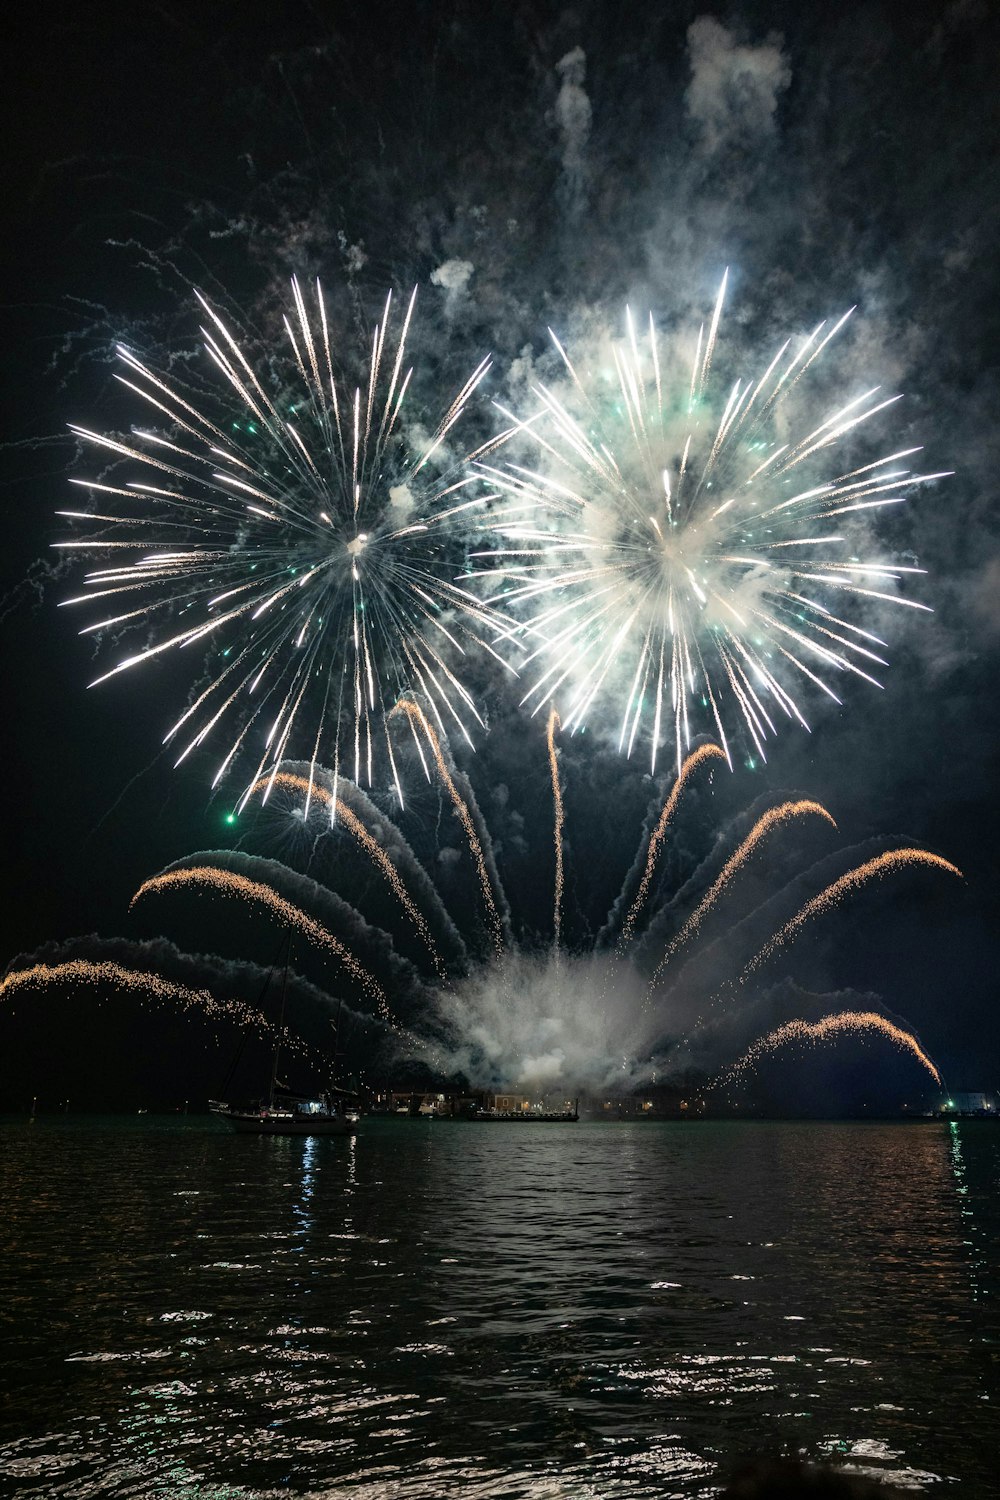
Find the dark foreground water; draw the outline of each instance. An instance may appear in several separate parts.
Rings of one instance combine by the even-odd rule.
[[[763,1451],[815,1456],[919,1490],[985,1498],[998,1493],[996,1395],[1000,1126],[956,1125],[649,1123],[514,1126],[366,1119],[355,1141],[237,1138],[214,1120],[43,1119],[7,1123],[0,1152],[1,1492],[15,1496],[155,1496],[550,1497],[709,1496],[738,1456]]]

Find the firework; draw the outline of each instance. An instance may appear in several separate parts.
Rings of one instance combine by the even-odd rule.
[[[561,938],[562,910],[564,879],[563,831],[564,821],[564,807],[559,776],[558,756],[555,741],[555,733],[559,726],[558,714],[552,708],[548,719],[546,737],[553,798],[555,869],[553,900],[553,914],[554,949],[557,955]]]
[[[127,968],[118,962],[107,960],[95,961],[76,958],[52,965],[41,963],[7,973],[0,981],[0,998],[12,999],[22,994],[43,990],[52,985],[122,992],[137,998],[142,1003],[150,1001],[200,1013],[212,1020],[223,1019],[243,1028],[255,1030],[264,1036],[274,1030],[259,1010],[237,999],[219,1000],[208,989],[195,989],[166,979],[155,973]],[[293,1048],[305,1055],[308,1046],[298,1038],[287,1038]]]
[[[662,849],[667,830],[676,811],[681,795],[691,776],[699,767],[714,758],[724,759],[721,748],[710,742],[698,747],[683,763],[658,819],[656,826],[649,840],[645,868],[638,890],[625,918],[619,940],[619,950],[623,949],[633,936],[636,922],[647,899],[656,864]]]
[[[213,786],[244,753],[258,760],[248,788],[302,745],[314,765],[319,755],[360,782],[371,783],[380,748],[402,798],[385,719],[402,692],[419,689],[437,721],[467,736],[479,712],[459,672],[462,658],[496,622],[487,608],[454,581],[465,554],[456,539],[484,502],[477,479],[444,458],[444,443],[490,366],[485,359],[465,382],[430,437],[408,418],[406,344],[416,293],[395,331],[391,293],[373,336],[365,386],[350,390],[335,370],[334,340],[320,283],[311,301],[294,280],[283,374],[262,377],[239,340],[203,297],[205,349],[221,381],[212,413],[122,347],[123,383],[143,402],[156,430],[135,429],[128,441],[73,427],[81,441],[109,461],[101,479],[75,479],[91,493],[92,510],[62,513],[86,528],[86,536],[55,544],[106,561],[86,575],[84,593],[63,603],[111,606],[82,632],[116,638],[134,628],[150,642],[97,678],[92,686],[168,651],[203,645],[208,680],[164,738],[178,748],[178,762],[211,740],[222,745]]]
[[[482,846],[469,806],[458,791],[444,755],[440,741],[419,705],[409,700],[402,700],[392,712],[407,717],[412,727],[421,729],[430,747],[435,765],[463,828],[476,868],[488,925],[496,954],[500,956],[504,946],[504,932]]]
[[[430,748],[430,767],[463,831],[490,945],[463,943],[445,906],[451,880],[435,884],[430,871],[449,867],[439,854],[452,846],[425,826],[417,831],[432,840],[421,856],[367,796],[341,776],[336,824],[329,817],[331,771],[288,767],[257,783],[248,818],[252,820],[267,788],[310,809],[313,829],[336,843],[309,842],[310,871],[330,853],[332,875],[325,886],[275,862],[250,855],[199,855],[144,882],[132,904],[169,891],[219,893],[265,913],[306,938],[310,948],[333,958],[359,983],[374,1017],[383,1022],[387,1063],[405,1057],[487,1088],[531,1083],[573,1092],[627,1092],[669,1075],[679,1058],[714,1048],[746,1008],[747,988],[720,981],[719,961],[744,983],[815,918],[867,883],[919,866],[958,876],[955,866],[920,848],[888,851],[849,871],[803,904],[776,932],[772,915],[776,898],[798,892],[801,872],[769,892],[735,878],[751,858],[764,868],[768,848],[806,817],[825,834],[837,826],[821,804],[799,798],[754,814],[748,834],[726,833],[717,844],[733,848],[716,875],[691,844],[695,826],[685,822],[683,845],[699,863],[671,891],[656,890],[655,869],[696,774],[722,755],[718,747],[703,746],[685,761],[679,776],[648,811],[645,837],[602,926],[580,909],[570,922],[559,895],[569,850],[555,717],[550,717],[539,756],[548,763],[558,849],[551,904],[554,942],[540,941],[534,926],[535,905],[520,915],[508,903],[488,830],[470,784],[451,767],[447,750],[413,704],[398,710]],[[115,988],[259,1027],[257,1011],[119,964],[77,961],[23,967],[0,982],[0,996],[62,983]],[[785,1043],[879,1033],[910,1052],[936,1078],[923,1047],[905,1028],[867,1011],[848,1012],[813,1023],[797,1019],[762,1037],[721,1076],[727,1082]],[[390,1015],[385,992],[353,950],[359,941],[392,976],[395,1017]],[[700,940],[705,915],[716,907],[730,916],[723,945]],[[337,884],[352,845],[361,863],[354,906]],[[417,932],[430,962],[421,971],[398,945]],[[531,842],[544,851],[552,828],[543,812]],[[226,858],[245,860],[253,877],[225,867]],[[208,971],[229,960],[187,957]],[[723,1026],[706,1029],[707,1001]],[[683,945],[685,963],[669,964]],[[394,898],[387,904],[375,886],[380,885]],[[352,949],[333,933],[350,933]],[[583,868],[574,871],[582,893]]]
[[[313,800],[330,807],[332,818],[346,828],[384,878],[425,945],[440,976],[447,977],[441,956],[434,942],[427,924],[386,852],[367,830],[361,820],[347,804],[311,776],[307,778],[281,769],[276,776],[259,780],[251,790],[252,794],[267,792],[273,785],[304,795],[303,817],[308,818],[310,805]]]
[[[703,919],[714,906],[733,878],[759,848],[762,842],[771,832],[784,826],[794,819],[809,816],[819,816],[835,829],[837,825],[827,810],[819,803],[807,799],[782,804],[765,812],[754,824],[750,831],[726,862],[721,872],[669,945],[652,976],[651,985],[655,986],[669,961],[683,944],[690,940],[697,931]]]
[[[152,1003],[200,1015],[211,1022],[224,1022],[272,1041],[279,1038],[282,1047],[315,1068],[323,1066],[323,1054],[286,1027],[277,1028],[256,1008],[239,999],[220,999],[204,988],[196,989],[164,978],[156,973],[129,968],[115,960],[92,960],[73,958],[55,964],[39,963],[7,973],[0,981],[0,998],[12,1000],[26,993],[34,995],[54,986],[97,992],[98,1003],[110,992],[125,993],[142,1005]]]
[[[905,1051],[913,1055],[930,1074],[939,1087],[942,1082],[940,1072],[921,1045],[917,1037],[876,1012],[843,1011],[822,1018],[814,1024],[801,1019],[791,1020],[755,1041],[739,1059],[717,1081],[718,1087],[732,1084],[755,1067],[765,1056],[795,1042],[813,1046],[846,1036],[861,1037],[867,1034],[881,1035]]]
[[[173,889],[192,886],[246,901],[264,910],[285,924],[288,931],[299,933],[321,950],[334,957],[375,1002],[380,1016],[388,1024],[394,1024],[385,995],[376,981],[345,946],[320,923],[265,884],[234,872],[210,866],[194,866],[164,872],[144,882],[132,897],[130,908],[144,897]]]
[[[196,990],[169,981],[154,973],[128,969],[114,962],[74,959],[57,965],[37,964],[26,969],[8,972],[0,981],[0,996],[10,997],[21,991],[56,983],[93,986],[104,985],[179,1004],[186,1008],[199,1007],[209,1014],[221,1013],[228,1008],[207,990]],[[229,1006],[236,1006],[241,1018],[251,1014],[248,1008],[240,1007],[238,1002],[229,1002]]]
[[[884,878],[913,866],[929,867],[962,878],[961,870],[940,856],[918,848],[904,848],[883,852],[844,874],[805,904],[768,942],[755,956],[742,972],[744,977],[763,966],[785,945],[797,936],[813,917],[831,911],[847,896],[871,881]]]
[[[497,879],[488,832],[469,785],[460,793],[443,747],[412,703],[398,710],[420,732],[416,745],[430,748],[430,763],[464,831],[494,947],[478,958],[464,946],[437,989],[421,987],[407,1011],[408,1045],[432,1067],[500,1085],[530,1078],[573,1087],[619,1090],[648,1082],[653,1074],[669,1072],[671,1051],[686,1035],[700,1047],[707,1043],[700,1021],[687,1030],[696,1007],[711,999],[742,1009],[744,992],[732,984],[721,997],[712,974],[689,964],[675,976],[669,961],[685,946],[688,959],[708,954],[696,944],[707,913],[717,907],[732,914],[725,958],[735,977],[764,938],[769,953],[812,917],[877,872],[888,875],[918,863],[952,872],[955,868],[924,850],[890,851],[805,903],[795,917],[770,939],[773,891],[735,905],[739,874],[752,858],[761,863],[769,845],[806,818],[831,831],[837,826],[824,806],[807,798],[782,802],[756,815],[721,867],[679,913],[672,937],[662,935],[667,910],[678,905],[678,890],[654,900],[654,875],[670,831],[678,819],[683,795],[698,772],[723,758],[720,746],[705,744],[692,753],[649,816],[647,845],[635,862],[597,938],[591,928],[582,943],[567,933],[561,895],[566,876],[565,810],[558,754],[558,719],[549,715],[542,749],[548,764],[557,855],[552,892],[553,943],[539,946],[530,915],[525,928],[509,922],[507,897]],[[399,851],[387,862],[396,879],[389,878],[378,856],[386,857],[384,816],[369,802],[338,821],[368,862],[385,876],[403,923],[412,928],[431,895],[441,903],[431,879],[418,882],[419,860],[408,844],[401,844],[410,873],[405,882],[397,870]],[[273,784],[301,800],[323,803],[322,820],[329,827],[325,804],[330,795],[322,780],[282,770]],[[862,1020],[852,1034],[846,1022],[837,1024],[843,1033],[859,1035],[877,1026]],[[882,1031],[893,1040],[910,1035],[898,1028]],[[381,920],[392,939],[392,909]],[[550,837],[542,827],[535,831],[540,846]],[[360,891],[365,921],[374,921]],[[816,1038],[836,1032],[832,1021]],[[435,965],[441,978],[441,960],[435,949]]]
[[[710,728],[731,760],[727,725],[739,724],[759,758],[782,717],[809,728],[798,690],[807,684],[841,702],[831,682],[847,673],[880,687],[872,672],[885,665],[883,640],[856,622],[861,605],[890,602],[925,611],[928,607],[900,591],[919,568],[857,555],[863,519],[904,500],[909,490],[943,475],[914,473],[907,465],[917,447],[860,463],[852,455],[856,433],[896,401],[875,387],[814,419],[800,435],[783,436],[792,411],[785,404],[850,316],[781,346],[758,380],[739,380],[717,399],[710,378],[725,292],[724,277],[708,330],[700,332],[689,377],[673,378],[681,357],[663,347],[652,318],[641,340],[627,310],[625,336],[578,370],[552,334],[567,375],[565,392],[535,386],[538,408],[527,420],[505,411],[511,424],[502,437],[529,440],[541,456],[534,467],[513,463],[486,472],[512,503],[495,519],[491,549],[477,553],[488,576],[504,580],[492,601],[528,614],[518,633],[527,650],[520,672],[534,678],[522,701],[535,712],[554,702],[568,731],[582,726],[601,695],[619,702],[619,747],[631,754],[641,735],[648,737],[652,769],[662,743],[672,743],[678,770],[699,729]]]

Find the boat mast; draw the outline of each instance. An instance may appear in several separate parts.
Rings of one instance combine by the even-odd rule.
[[[290,928],[287,935],[287,943],[282,985],[281,1006],[275,1045],[269,1096],[269,1108],[273,1108],[277,1081],[281,1043],[283,1035],[287,994],[288,978],[292,945],[292,936]]]

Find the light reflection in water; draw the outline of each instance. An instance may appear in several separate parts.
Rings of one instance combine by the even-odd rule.
[[[983,1137],[963,1127],[615,1123],[548,1128],[366,1120],[356,1138],[285,1140],[223,1136],[193,1120],[170,1129],[84,1122],[59,1134],[44,1121],[9,1137],[0,1161],[0,1318],[0,1371],[11,1394],[0,1476],[66,1500],[130,1494],[259,1500],[281,1493],[423,1500],[430,1494],[647,1500],[665,1493],[701,1500],[746,1451],[800,1451],[927,1490],[955,1477],[969,1494],[986,1493],[993,1454],[983,1435],[983,1344],[992,1334],[987,1257],[998,1204],[984,1195]],[[977,1294],[970,1298],[970,1244]]]
[[[969,1251],[969,1274],[971,1297],[978,1303],[986,1293],[984,1282],[988,1276],[989,1266],[988,1248],[974,1212],[962,1146],[962,1128],[959,1121],[953,1119],[949,1122],[950,1144],[950,1156],[963,1231],[969,1237],[963,1241]]]
[[[315,1190],[317,1139],[312,1136],[306,1136],[302,1140],[300,1199],[294,1210],[298,1225],[295,1233],[304,1237],[314,1228],[315,1220],[312,1211],[312,1201]]]

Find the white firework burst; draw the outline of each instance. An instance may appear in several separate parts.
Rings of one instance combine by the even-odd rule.
[[[904,500],[909,489],[944,475],[914,473],[907,465],[917,447],[861,463],[844,457],[848,436],[899,400],[872,388],[814,420],[800,436],[784,436],[789,396],[851,316],[782,344],[758,380],[738,380],[717,400],[709,384],[726,287],[724,276],[707,330],[700,330],[691,370],[677,380],[651,317],[641,338],[627,309],[625,337],[610,347],[611,371],[575,365],[552,333],[568,377],[565,392],[534,386],[539,408],[526,420],[510,412],[506,438],[530,438],[541,454],[537,462],[488,469],[489,479],[509,496],[509,508],[493,522],[494,543],[469,576],[502,577],[504,585],[490,600],[506,609],[531,606],[516,633],[528,648],[520,669],[531,683],[523,700],[535,712],[554,702],[566,729],[579,728],[604,693],[619,701],[619,746],[630,753],[645,733],[653,769],[663,743],[672,742],[678,767],[698,731],[716,732],[729,758],[732,721],[742,726],[759,757],[782,716],[808,727],[798,688],[807,684],[840,701],[831,682],[846,673],[876,684],[885,642],[857,621],[861,601],[891,602],[926,611],[899,587],[918,567],[858,555],[860,518]]]
[[[213,415],[127,349],[117,351],[128,373],[119,377],[153,416],[155,428],[133,428],[129,441],[73,427],[81,441],[110,457],[101,479],[75,479],[91,493],[91,510],[60,512],[85,526],[87,535],[56,544],[103,559],[70,605],[113,602],[110,611],[81,631],[117,636],[138,627],[147,643],[96,679],[98,683],[169,651],[206,643],[208,679],[164,738],[179,745],[179,762],[215,733],[224,743],[213,786],[246,750],[255,763],[248,790],[292,752],[327,760],[357,781],[371,781],[380,744],[402,798],[387,723],[401,693],[420,691],[440,722],[465,733],[479,713],[459,671],[468,645],[482,642],[479,629],[496,618],[456,581],[482,485],[466,466],[443,459],[445,440],[490,366],[485,358],[457,393],[432,434],[403,419],[412,370],[405,365],[415,291],[396,332],[391,330],[392,294],[373,332],[366,386],[350,389],[335,371],[334,342],[322,289],[317,281],[310,306],[295,280],[291,313],[284,321],[287,344],[278,378],[263,376],[242,342],[202,296],[204,346],[221,380]]]

